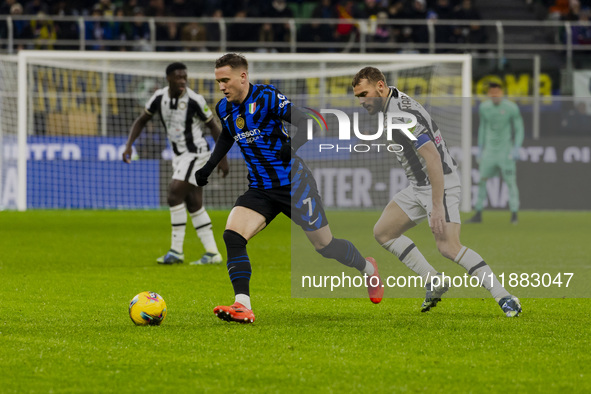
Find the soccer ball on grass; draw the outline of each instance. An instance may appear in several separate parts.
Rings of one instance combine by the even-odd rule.
[[[132,321],[137,325],[160,325],[167,315],[167,310],[165,302],[161,296],[154,292],[145,291],[135,296],[131,301],[129,305],[129,314]]]

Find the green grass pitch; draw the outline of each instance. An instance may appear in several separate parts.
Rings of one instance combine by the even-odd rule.
[[[418,312],[424,294],[418,289],[414,298],[397,298],[395,289],[385,289],[388,297],[376,306],[364,298],[331,299],[291,298],[290,222],[281,217],[248,244],[253,270],[251,285],[256,322],[251,325],[230,324],[214,318],[212,307],[233,302],[233,294],[225,266],[158,266],[154,260],[169,247],[169,215],[167,211],[126,212],[62,211],[32,211],[24,213],[0,211],[0,393],[45,392],[179,392],[521,392],[591,392],[590,300],[580,298],[521,298],[525,313],[517,319],[506,318],[491,298],[447,298],[428,314]],[[570,262],[584,275],[589,272],[591,212],[522,212],[519,226],[510,226],[507,212],[486,212],[483,225],[462,226],[462,241],[483,255],[495,271],[529,265],[529,272]],[[353,239],[363,253],[376,256],[384,273],[401,269],[401,264],[374,242],[370,231],[380,212],[330,212],[331,227],[337,237]],[[168,302],[168,316],[161,327],[135,327],[129,318],[127,308],[132,297],[143,290],[157,291]],[[454,264],[439,257],[425,223],[408,233],[435,266],[454,271]],[[189,227],[185,244],[186,260],[199,258],[203,250]],[[227,212],[210,212],[219,246],[223,247],[221,236]],[[321,264],[326,264],[318,255],[309,254]]]

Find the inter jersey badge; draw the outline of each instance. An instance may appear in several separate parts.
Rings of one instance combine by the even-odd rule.
[[[238,116],[236,120],[236,126],[238,129],[242,129],[244,127],[245,123],[245,119],[239,116]]]
[[[256,103],[250,103],[249,106],[249,112],[250,114],[254,114],[254,113],[256,109]]]

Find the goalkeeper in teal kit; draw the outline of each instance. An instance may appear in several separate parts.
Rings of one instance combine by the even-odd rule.
[[[500,174],[508,187],[509,193],[509,206],[511,213],[511,222],[517,225],[517,214],[519,207],[519,193],[516,180],[516,161],[519,157],[519,152],[524,139],[524,130],[523,121],[517,104],[503,98],[503,90],[501,85],[491,82],[488,89],[489,100],[482,102],[479,108],[480,122],[478,136],[478,143],[480,160],[479,165],[480,179],[478,197],[475,206],[476,214],[467,222],[480,223],[482,219],[483,202],[487,195],[486,184],[488,179]]]

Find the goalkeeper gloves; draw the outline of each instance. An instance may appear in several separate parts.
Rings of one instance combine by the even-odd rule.
[[[514,147],[512,152],[512,156],[513,160],[517,161],[520,160],[520,148],[518,147]]]

